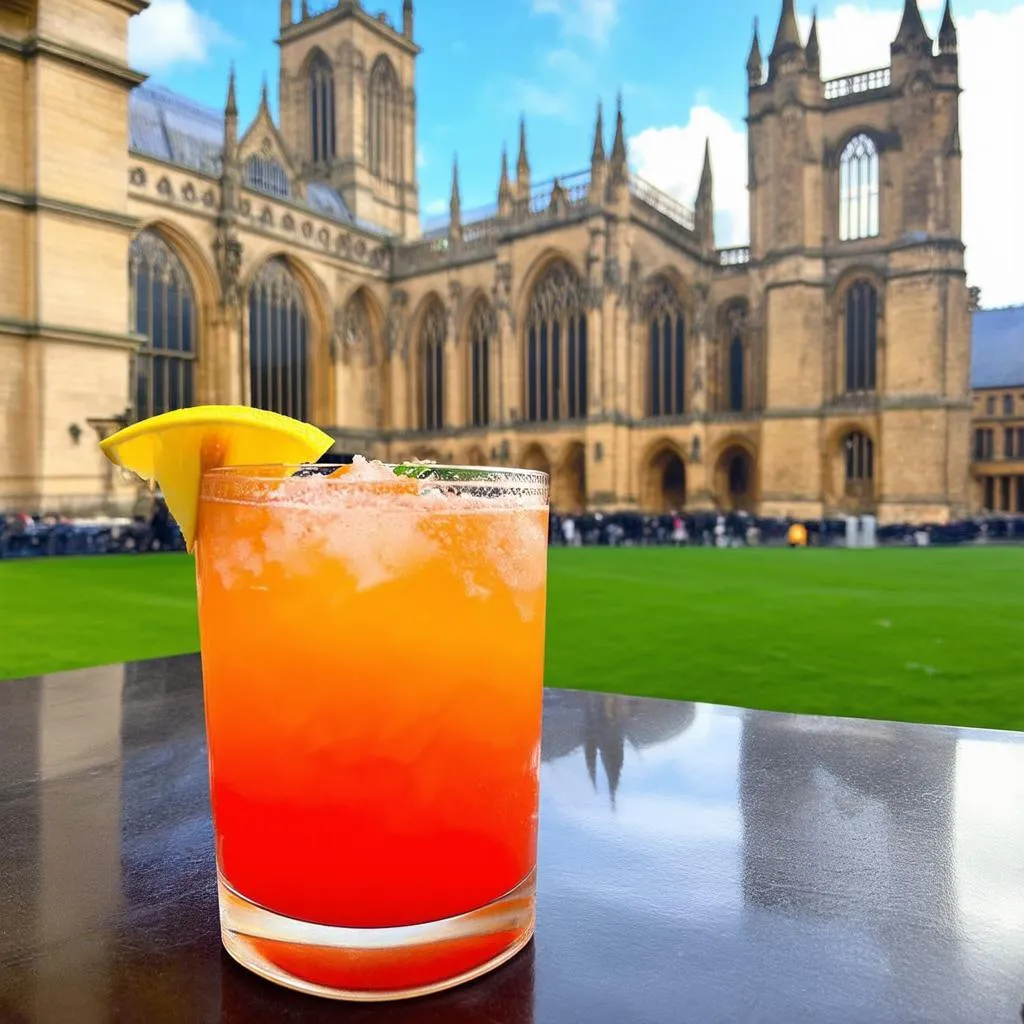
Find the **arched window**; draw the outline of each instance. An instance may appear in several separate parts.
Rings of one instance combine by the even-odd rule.
[[[141,419],[194,404],[194,372],[197,349],[196,307],[192,283],[182,261],[160,236],[153,231],[143,230],[131,243],[129,260],[131,320],[135,331],[146,338],[134,359],[134,416]]]
[[[394,66],[386,56],[380,55],[371,68],[368,89],[367,139],[367,162],[372,173],[387,181],[402,181],[401,112],[401,87]]]
[[[284,167],[277,161],[270,156],[263,154],[252,154],[245,161],[243,170],[244,180],[247,186],[262,193],[279,197],[288,197],[290,193],[290,184]]]
[[[481,300],[475,304],[469,323],[468,336],[468,364],[470,425],[477,427],[489,425],[490,419],[490,347],[493,328],[491,311],[485,301]]]
[[[878,236],[879,232],[879,160],[876,145],[870,137],[864,134],[859,134],[850,139],[841,154],[839,169],[839,237],[842,242]]]
[[[647,407],[650,416],[681,415],[685,410],[685,317],[675,289],[667,279],[658,276],[648,292],[646,310],[649,327]]]
[[[276,258],[266,262],[259,272],[250,290],[249,303],[249,347],[252,406],[303,420],[309,417],[309,350],[307,314],[303,297],[297,281],[283,260]]]
[[[857,281],[847,290],[845,306],[845,391],[849,393],[874,391],[876,387],[877,371],[877,294],[873,286],[867,281]]]
[[[873,442],[870,437],[859,431],[853,431],[843,441],[845,468],[844,475],[848,494],[861,494],[870,487],[874,477],[874,465]]]
[[[526,327],[526,391],[524,404],[527,420],[536,422],[586,418],[587,413],[587,319],[581,293],[581,283],[574,269],[562,260],[550,265],[534,287]]]
[[[734,335],[729,348],[729,384],[728,388],[729,398],[729,410],[735,412],[745,411],[745,355],[743,341],[739,335]]]
[[[440,302],[435,300],[430,303],[423,316],[420,328],[420,344],[419,349],[421,400],[421,428],[428,431],[443,429],[445,422],[445,342],[447,332],[445,312]]]
[[[308,107],[310,122],[311,158],[314,163],[328,163],[334,158],[336,149],[335,138],[335,102],[333,73],[330,63],[322,51],[318,51],[310,62],[308,88],[309,92]]]

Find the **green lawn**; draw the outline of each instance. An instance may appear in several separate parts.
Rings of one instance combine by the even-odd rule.
[[[1023,548],[853,551],[555,549],[550,556],[548,684],[802,712],[1024,729],[1024,649],[1021,645]],[[3,632],[0,644],[0,678],[195,650],[197,646],[191,558],[177,555],[12,560],[0,562]]]

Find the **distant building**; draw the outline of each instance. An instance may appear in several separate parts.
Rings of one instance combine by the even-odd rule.
[[[973,393],[972,473],[976,489],[976,507],[985,511],[1024,513],[1024,305],[1001,309],[984,310],[973,313],[972,361],[971,382]]]
[[[961,231],[961,165],[957,39],[948,4],[936,44],[928,35],[915,0],[907,0],[888,66],[823,82],[816,23],[803,41],[792,0],[784,0],[771,51],[763,59],[756,31],[747,62],[751,236],[748,247],[716,247],[710,151],[692,209],[670,198],[629,171],[623,110],[614,112],[610,149],[599,110],[586,171],[539,183],[532,178],[524,123],[514,164],[495,153],[496,202],[485,211],[464,211],[455,171],[448,224],[421,235],[416,160],[415,32],[412,0],[404,0],[401,26],[345,0],[316,15],[280,3],[280,124],[273,121],[265,93],[252,125],[239,126],[233,80],[222,113],[148,86],[126,63],[127,22],[145,0],[90,0],[91,18],[67,15],[58,0],[21,0],[0,7],[3,148],[0,175],[0,507],[81,509],[130,503],[131,488],[101,460],[94,441],[126,421],[190,403],[252,403],[316,422],[335,435],[339,451],[549,469],[556,508],[734,510],[809,517],[871,510],[884,521],[941,521],[970,511],[970,320]]]

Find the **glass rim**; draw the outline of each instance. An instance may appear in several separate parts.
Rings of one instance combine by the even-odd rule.
[[[430,471],[435,471],[442,475],[435,481],[447,485],[493,483],[505,481],[511,486],[549,485],[550,473],[540,470],[502,466],[483,466],[470,464],[418,462],[381,462],[377,460],[367,460],[392,471],[404,467],[421,470],[424,475],[408,477],[431,483]],[[345,476],[329,477],[330,472],[352,466],[353,462],[317,462],[313,463],[265,463],[212,467],[202,472],[204,477],[268,480],[290,479],[301,470],[314,470],[334,485],[349,484],[355,486],[363,484],[378,484],[380,480],[350,479]],[[445,478],[448,473],[468,473],[474,476]],[[395,474],[396,481],[402,479],[403,475]],[[281,471],[290,471],[283,477]]]

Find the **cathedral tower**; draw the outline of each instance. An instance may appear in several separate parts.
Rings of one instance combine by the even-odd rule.
[[[402,26],[395,27],[384,13],[371,17],[357,0],[342,0],[320,13],[310,14],[305,3],[298,22],[293,22],[291,0],[282,0],[280,37],[280,118],[282,135],[300,167],[303,179],[328,182],[341,193],[354,216],[411,240],[419,235],[419,208],[415,153],[416,137],[415,62],[420,50],[413,40],[413,0],[404,0]]]
[[[959,93],[955,30],[948,4],[937,55],[915,0],[906,0],[889,65],[822,82],[816,22],[805,45],[801,38],[793,0],[785,0],[763,82],[759,60],[749,62],[749,183],[752,262],[764,284],[763,316],[768,356],[765,433],[765,513],[805,514],[877,511],[888,519],[944,517],[966,511],[969,326],[960,217]],[[896,460],[911,450],[920,469],[910,472]]]

